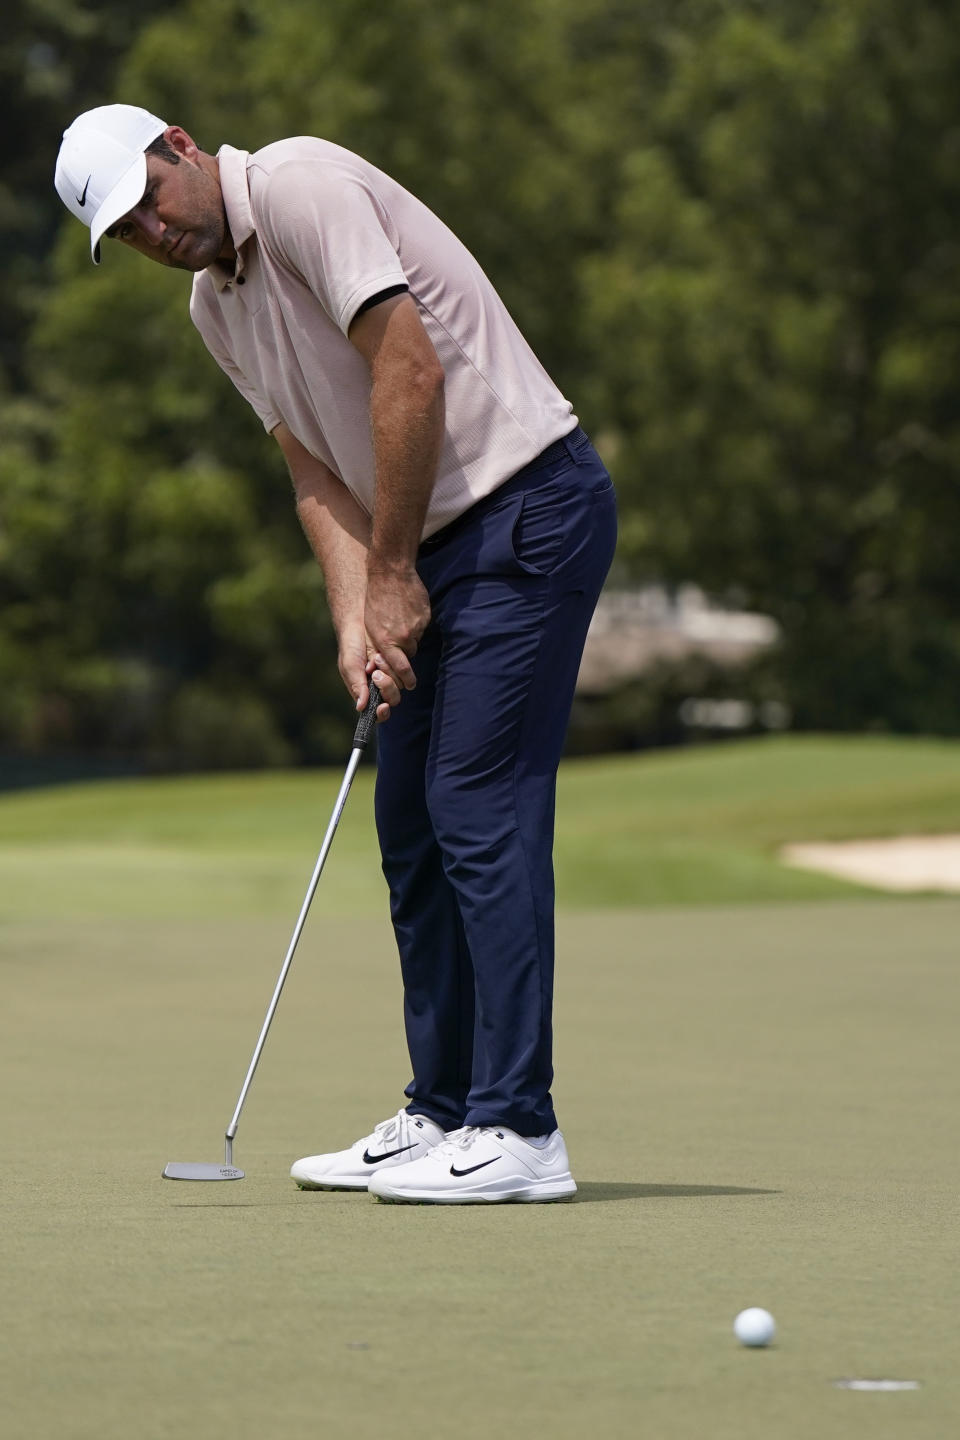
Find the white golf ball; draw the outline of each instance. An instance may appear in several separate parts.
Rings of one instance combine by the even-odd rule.
[[[751,1307],[740,1312],[735,1319],[733,1329],[738,1340],[744,1345],[750,1347],[763,1347],[769,1344],[775,1335],[776,1327],[773,1316],[765,1309],[757,1307]]]

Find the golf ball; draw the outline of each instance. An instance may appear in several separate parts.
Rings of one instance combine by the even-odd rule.
[[[765,1347],[773,1339],[776,1329],[774,1318],[767,1310],[757,1307],[751,1307],[742,1311],[736,1316],[733,1327],[737,1339],[744,1345],[750,1347]]]

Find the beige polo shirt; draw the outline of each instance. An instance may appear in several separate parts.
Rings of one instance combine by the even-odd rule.
[[[322,139],[300,137],[274,143],[251,155],[224,145],[218,156],[223,196],[238,260],[232,273],[217,263],[195,276],[190,314],[209,350],[270,431],[283,421],[301,443],[339,477],[369,514],[374,506],[374,466],[369,417],[370,378],[366,363],[346,335],[363,302],[391,287],[406,284],[445,371],[446,437],[423,533],[426,538],[494,489],[577,424],[571,407],[542,368],[477,262],[447,227],[415,197],[362,158]]]

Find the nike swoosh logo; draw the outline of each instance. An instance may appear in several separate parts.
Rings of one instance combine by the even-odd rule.
[[[459,1171],[455,1166],[451,1165],[450,1170],[450,1174],[455,1177],[462,1177],[470,1174],[493,1163],[501,1157],[496,1156],[489,1160]]]
[[[77,198],[77,203],[81,208],[85,206],[86,200],[87,192],[92,175],[88,176],[82,192]]]
[[[363,1163],[373,1165],[387,1159],[392,1158],[415,1147],[412,1144],[407,1146],[399,1148],[395,1150],[377,1155],[371,1155],[369,1151],[365,1150],[363,1157]]]

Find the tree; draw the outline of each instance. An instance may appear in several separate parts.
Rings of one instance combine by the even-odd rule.
[[[960,584],[952,546],[960,514],[958,411],[955,384],[960,345],[958,325],[957,32],[948,7],[891,0],[847,0],[810,7],[718,6],[703,32],[679,45],[654,127],[625,150],[613,247],[584,261],[593,327],[611,364],[597,356],[598,410],[621,441],[620,470],[626,476],[627,548],[638,572],[697,580],[773,613],[784,628],[779,680],[801,726],[960,729]]]
[[[952,555],[960,502],[957,408],[958,311],[956,27],[941,0],[783,0],[538,0],[430,5],[427,1],[187,0],[144,23],[110,79],[96,65],[121,0],[86,11],[74,0],[19,0],[22,25],[4,59],[9,77],[31,52],[34,79],[9,87],[16,124],[30,119],[24,94],[43,75],[45,125],[53,131],[83,105],[118,98],[144,104],[188,129],[205,149],[258,146],[288,133],[316,132],[364,153],[424,198],[475,251],[533,344],[611,460],[622,499],[621,577],[694,582],[775,615],[785,637],[764,693],[783,696],[802,725],[960,731],[960,583]],[[203,350],[187,319],[184,281],[115,250],[94,274],[83,230],[65,216],[52,253],[52,133],[43,158],[14,156],[0,207],[29,192],[34,218],[16,230],[10,271],[21,283],[7,354],[10,385],[0,418],[0,743],[123,749],[165,764],[324,758],[340,750],[349,728],[318,576],[294,521],[288,483],[275,448]]]
[[[4,33],[0,48],[0,127],[7,138],[0,181],[0,262],[5,280],[0,296],[0,387],[4,379],[15,391],[25,383],[20,364],[21,345],[45,285],[44,263],[62,218],[62,208],[53,188],[53,168],[62,130],[75,113],[108,99],[116,62],[127,52],[138,31],[161,6],[158,0],[143,0],[134,8],[124,0],[8,0],[4,10]]]
[[[6,656],[7,734],[39,744],[125,745],[170,764],[172,757],[210,764],[218,723],[222,760],[324,759],[342,748],[350,715],[333,662],[334,647],[317,574],[296,528],[288,483],[275,448],[203,350],[187,319],[184,277],[153,270],[135,257],[111,249],[100,274],[91,275],[85,234],[68,223],[57,246],[55,285],[46,296],[30,339],[29,372],[36,402],[18,415],[19,448],[5,450],[12,481],[0,503],[0,525],[13,541],[0,581],[14,643]],[[547,231],[564,193],[563,111],[552,104],[549,59],[561,70],[574,63],[564,34],[545,23],[565,7],[555,4],[524,20],[500,2],[502,30],[464,4],[438,15],[418,0],[403,0],[384,18],[379,7],[330,3],[309,25],[303,0],[282,0],[267,10],[215,0],[212,5],[188,5],[146,29],[120,72],[115,93],[184,122],[204,148],[215,150],[223,138],[251,148],[287,132],[318,131],[367,152],[425,195],[486,257],[515,299],[523,323],[548,344],[553,332],[576,354],[569,326],[557,323],[556,295],[562,273],[573,274],[574,227],[558,232],[556,250],[531,254],[529,236]],[[476,202],[497,184],[502,194],[487,208]],[[242,712],[248,725],[239,743],[230,731]],[[491,85],[504,102],[490,114]]]

